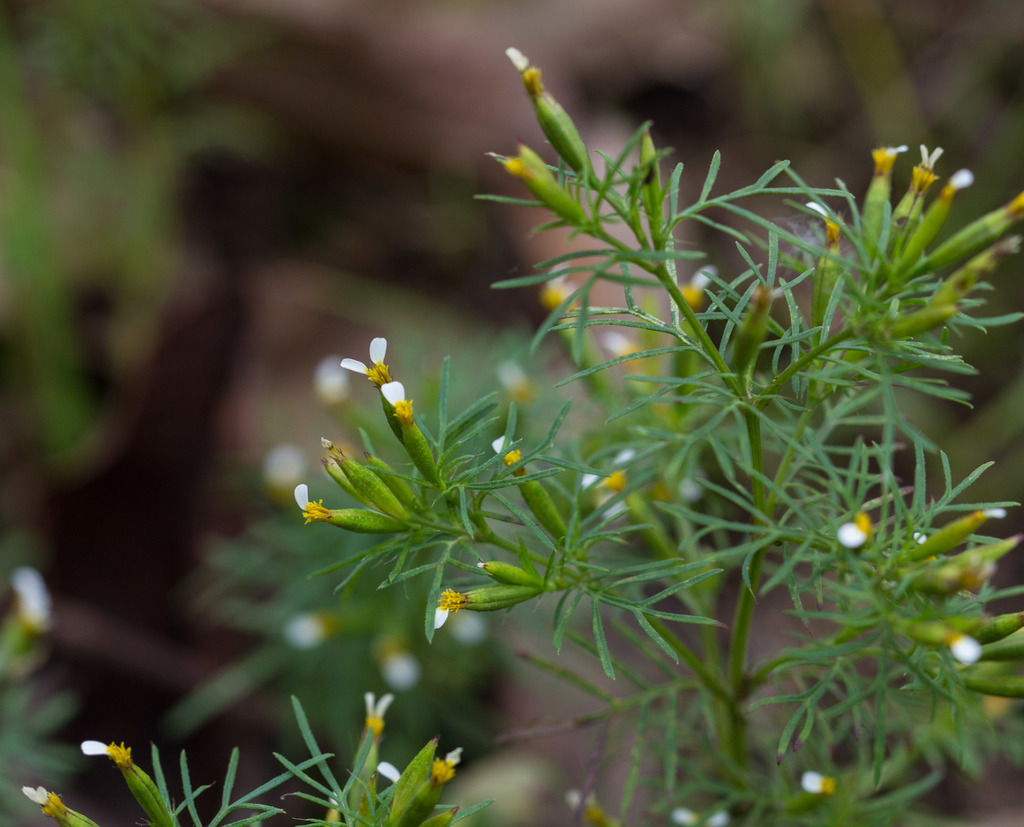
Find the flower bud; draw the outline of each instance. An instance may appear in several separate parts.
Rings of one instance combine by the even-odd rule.
[[[503,561],[484,561],[477,563],[477,567],[495,580],[503,584],[535,587],[540,588],[544,583],[537,573]]]
[[[997,676],[975,677],[968,675],[963,676],[965,686],[969,689],[986,695],[1013,698],[1024,698],[1024,677],[1018,676]]]
[[[383,460],[366,452],[367,463],[404,506],[413,510],[418,510],[421,506],[410,486],[400,477],[395,474],[390,466]]]
[[[519,156],[500,160],[506,170],[523,181],[536,198],[569,224],[575,226],[585,223],[586,219],[584,212],[578,201],[569,194],[557,181],[547,166],[539,156],[525,145],[519,144]]]
[[[732,356],[733,368],[737,374],[742,375],[753,369],[759,347],[764,342],[767,335],[771,295],[767,289],[758,285],[753,292],[743,321],[736,334]]]
[[[86,741],[81,744],[81,751],[86,755],[107,755],[121,771],[129,789],[148,817],[152,827],[176,827],[174,819],[164,802],[155,783],[150,776],[135,764],[131,757],[131,749],[122,744],[118,745],[114,743],[106,745],[98,741]]]
[[[927,270],[935,270],[971,256],[993,243],[1011,226],[1024,216],[1024,191],[1012,201],[969,224],[942,244],[926,257],[916,269],[920,272]]]
[[[1000,240],[969,260],[946,279],[931,300],[930,304],[942,305],[958,301],[970,292],[979,280],[989,274],[1004,256],[1017,253],[1021,246],[1021,236],[1014,235]]]
[[[896,269],[902,280],[919,260],[924,251],[935,238],[947,220],[953,200],[958,191],[972,185],[974,178],[969,170],[962,169],[953,174],[936,199],[927,210],[917,226],[910,234]]]
[[[989,644],[1002,639],[1024,627],[1024,612],[1014,612],[996,616],[975,631],[973,636],[982,644]]]
[[[904,550],[898,557],[898,562],[907,563],[923,560],[929,557],[943,555],[951,551],[965,540],[991,516],[996,516],[990,511],[978,510],[945,526],[934,533],[922,542]]]
[[[887,330],[887,335],[894,340],[912,337],[930,331],[943,324],[958,311],[957,304],[938,304],[930,303],[919,310],[890,323]]]
[[[408,516],[407,512],[395,494],[378,474],[369,468],[341,454],[335,461],[350,481],[353,488],[369,501],[374,506],[384,513],[401,520]]]
[[[395,418],[400,429],[401,440],[408,456],[430,484],[440,491],[443,487],[435,459],[424,434],[415,421],[412,403],[405,398],[404,386],[399,382],[392,382],[382,386],[381,391],[383,399],[392,406]]]
[[[891,174],[894,163],[898,154],[907,150],[907,145],[895,147],[885,147],[873,150],[874,173],[865,196],[862,211],[862,222],[868,238],[876,244],[880,235],[885,203],[889,202],[891,190]]]

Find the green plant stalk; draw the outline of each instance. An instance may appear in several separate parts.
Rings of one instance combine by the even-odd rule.
[[[764,558],[767,550],[766,546],[757,550],[752,557],[749,569],[749,589],[741,589],[732,627],[733,635],[728,657],[727,672],[732,698],[730,738],[727,747],[734,761],[741,767],[747,766],[746,726],[740,706],[746,692],[745,681],[745,665],[749,635]],[[744,413],[751,453],[753,472],[751,487],[755,506],[761,514],[765,514],[767,509],[766,493],[761,477],[764,471],[763,448],[760,421],[755,412],[748,408]]]

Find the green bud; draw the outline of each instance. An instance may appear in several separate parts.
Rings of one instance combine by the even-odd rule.
[[[1024,216],[1024,191],[1012,201],[969,224],[942,244],[922,261],[916,271],[935,270],[971,256],[993,243],[1011,226]]]
[[[588,171],[590,166],[586,147],[575,125],[563,108],[551,95],[544,90],[541,80],[541,71],[537,68],[528,66],[520,72],[524,85],[533,106],[539,125],[553,147],[562,159],[574,170],[582,175]]]
[[[416,778],[422,778],[410,795],[404,796],[400,807],[396,807],[396,801],[392,805],[391,813],[386,827],[419,827],[430,817],[433,810],[439,801],[443,788],[455,775],[454,767],[459,763],[462,750],[459,748],[451,752],[443,759],[432,758],[428,773],[424,776],[417,771]]]
[[[397,533],[405,530],[405,524],[390,516],[378,512],[365,509],[324,509],[327,513],[325,517],[318,517],[314,518],[346,530],[358,533],[376,534]]]
[[[967,550],[951,558],[947,558],[942,564],[924,571],[914,579],[913,584],[916,590],[927,593],[947,594],[960,590],[977,592],[993,573],[998,560],[1019,544],[1024,535],[1017,535],[995,543]]]
[[[880,235],[885,205],[889,202],[891,193],[891,174],[893,165],[898,154],[906,150],[906,146],[886,147],[874,150],[872,156],[875,164],[873,176],[865,195],[861,214],[866,236],[872,244],[877,244]]]
[[[965,540],[991,516],[984,511],[978,510],[943,527],[927,538],[921,543],[903,551],[899,557],[899,562],[908,563],[923,560],[929,557],[947,554]]]
[[[562,518],[549,493],[538,479],[519,483],[519,489],[527,505],[543,527],[547,529],[556,540],[566,536],[566,527]]]
[[[348,477],[337,463],[336,459],[333,456],[322,459],[322,463],[328,475],[350,496],[357,501],[367,506],[371,506],[374,504],[368,498],[355,489]]]
[[[640,167],[643,174],[642,191],[645,210],[647,214],[652,237],[656,239],[661,237],[661,225],[663,218],[662,194],[660,172],[657,153],[649,130],[645,130],[640,147]]]
[[[983,645],[982,649],[981,660],[990,661],[1013,661],[1024,660],[1024,632],[1018,631],[1000,640]]]
[[[976,630],[974,637],[983,645],[998,641],[1024,627],[1024,612],[1016,612],[999,615],[993,618]]]
[[[826,311],[837,284],[842,264],[835,258],[839,255],[840,247],[840,227],[830,220],[826,219],[826,237],[825,254],[821,256],[817,264],[813,285],[812,300],[812,327],[818,327],[823,325]],[[827,331],[822,330],[821,336],[822,340],[827,339]]]
[[[466,592],[460,595],[461,608],[474,611],[495,611],[507,608],[530,599],[539,594],[542,590],[541,585],[496,585],[483,587]]]
[[[903,317],[889,324],[887,333],[890,338],[895,340],[907,338],[927,332],[942,325],[957,312],[958,308],[956,304],[934,304],[930,303],[919,310]]]
[[[1004,256],[1018,252],[1021,245],[1021,237],[1016,235],[1002,239],[969,260],[945,280],[931,300],[930,304],[943,304],[954,303],[969,293],[980,279],[989,274]]]
[[[369,465],[394,494],[403,505],[412,510],[419,510],[421,506],[410,486],[401,477],[397,476],[386,462],[378,457],[367,453],[366,458]]]
[[[557,181],[547,166],[539,156],[525,145],[519,144],[519,156],[501,161],[509,173],[521,179],[536,198],[569,224],[577,226],[585,223],[586,218],[580,203],[565,190]]]
[[[131,758],[131,750],[121,745],[111,744],[107,749],[107,754],[120,770],[130,791],[147,816],[153,827],[177,827],[173,818],[163,801],[155,782]]]
[[[448,827],[461,807],[457,806],[432,817],[421,823],[421,827]]]
[[[1024,698],[1024,677],[1018,676],[988,677],[973,677],[969,675],[964,675],[964,684],[969,689],[986,695],[1013,698]]]
[[[937,236],[947,220],[953,200],[957,192],[973,183],[973,176],[968,170],[960,170],[954,174],[928,209],[921,220],[909,235],[904,249],[896,269],[901,278],[906,276],[921,257],[925,250]]]
[[[733,367],[737,374],[742,375],[753,369],[759,347],[766,340],[771,300],[771,292],[758,284],[752,295],[743,322],[736,334],[732,355]]]
[[[417,790],[429,777],[430,769],[439,739],[435,737],[424,746],[410,762],[395,783],[395,792],[392,801],[388,825],[395,823],[397,818],[408,806]]]
[[[374,471],[347,457],[341,455],[336,461],[357,491],[370,501],[379,510],[398,519],[404,519],[409,515],[394,493]]]
[[[543,582],[536,572],[529,571],[513,564],[501,561],[484,561],[477,563],[477,567],[498,582],[508,585],[514,585],[529,586],[538,588],[542,587]]]

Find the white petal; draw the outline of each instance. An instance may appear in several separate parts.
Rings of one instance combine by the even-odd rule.
[[[974,183],[974,175],[970,170],[962,169],[954,173],[950,178],[948,184],[956,190],[964,189],[970,186]]]
[[[387,338],[379,337],[373,339],[370,344],[369,351],[370,358],[374,364],[383,362],[385,358],[387,349]]]
[[[690,279],[690,286],[694,288],[703,290],[711,284],[711,276],[717,275],[717,268],[712,265],[708,265],[697,271]]]
[[[100,741],[92,740],[88,740],[81,743],[81,750],[84,755],[90,756],[107,755],[108,751],[108,746]]]
[[[384,384],[380,389],[383,396],[390,404],[395,405],[399,402],[406,399],[404,385],[400,382],[395,381]]]
[[[358,360],[350,358],[346,358],[341,361],[340,366],[345,369],[366,375],[368,372],[367,366],[362,362]]]
[[[392,782],[392,783],[397,782],[401,775],[400,771],[390,762],[382,761],[377,764],[377,773]]]
[[[378,700],[373,710],[376,717],[383,718],[396,697],[391,693],[386,693]]]
[[[506,50],[506,54],[517,70],[521,73],[525,71],[529,66],[529,61],[521,51],[513,47],[511,47]]]
[[[825,777],[820,773],[812,771],[804,772],[801,778],[801,786],[804,791],[814,794],[818,794],[822,793]]]
[[[866,542],[868,535],[859,527],[853,522],[842,524],[837,532],[837,538],[841,545],[847,548],[852,549],[860,548]]]
[[[445,762],[452,765],[456,765],[460,763],[463,750],[463,748],[459,747],[449,752],[445,757]]]
[[[565,800],[569,808],[574,812],[579,809],[583,799],[581,791],[577,789],[568,789],[565,794]]]
[[[446,609],[435,609],[434,628],[435,630],[440,628],[444,625],[448,618],[450,611]]]
[[[498,364],[496,371],[499,382],[506,390],[518,388],[529,380],[522,367],[517,363],[509,359]]]
[[[730,822],[730,817],[728,812],[723,810],[716,813],[707,819],[705,823],[707,827],[726,827]]]
[[[616,331],[609,331],[604,333],[600,336],[603,347],[615,356],[625,355],[634,349],[634,343],[630,338],[623,334]]]
[[[49,592],[42,576],[38,570],[32,567],[23,566],[15,569],[11,575],[11,585],[18,599],[18,613],[26,621],[39,629],[44,630],[49,628],[51,616],[51,602]]]
[[[684,827],[697,824],[698,820],[697,814],[688,808],[684,807],[678,807],[672,810],[670,817],[673,824],[680,825]]]
[[[1006,509],[1002,508],[992,508],[984,511],[985,517],[996,519],[1004,519],[1007,515]]]
[[[975,639],[967,635],[957,635],[950,641],[950,650],[956,660],[966,665],[972,664],[978,661],[981,655],[981,644]]]
[[[678,488],[680,498],[687,504],[691,504],[700,500],[704,493],[704,488],[702,484],[696,480],[691,478],[686,478],[680,481]]]
[[[636,455],[636,451],[632,449],[623,449],[617,453],[612,462],[612,466],[621,466],[626,464],[632,460]]]
[[[595,484],[599,478],[598,475],[588,473],[583,475],[581,479],[581,488],[584,489],[588,488]]]
[[[41,786],[34,789],[25,785],[22,789],[22,793],[32,801],[37,804],[44,805],[48,803],[49,792]]]
[[[919,544],[924,543],[927,539],[927,535],[921,532],[914,532],[913,539]]]
[[[308,487],[306,483],[301,483],[295,486],[294,493],[295,501],[301,510],[305,511],[309,504]]]
[[[398,691],[406,691],[413,688],[419,683],[422,671],[420,664],[414,655],[408,652],[397,652],[386,659],[381,666],[382,677],[389,687]]]
[[[494,451],[499,454],[503,452],[505,443],[505,438],[502,436],[494,440],[493,440],[491,444]]]
[[[288,487],[294,486],[306,473],[307,465],[306,457],[298,446],[290,443],[282,443],[271,448],[264,456],[262,470],[264,482],[273,489],[286,491]]]
[[[814,211],[827,218],[828,213],[824,206],[816,202],[807,202],[805,206]]]

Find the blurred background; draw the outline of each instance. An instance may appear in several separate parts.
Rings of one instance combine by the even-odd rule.
[[[864,192],[876,145],[910,144],[893,186],[903,189],[921,143],[945,148],[938,173],[970,167],[978,183],[959,197],[951,225],[1006,202],[1024,187],[1024,19],[1019,0],[631,0],[377,0],[37,0],[3,4],[0,30],[0,581],[22,564],[41,569],[54,596],[53,623],[30,663],[7,673],[0,716],[0,824],[46,823],[14,790],[41,784],[105,825],[129,823],[127,792],[107,761],[86,764],[75,753],[82,738],[126,741],[142,755],[156,741],[170,766],[185,746],[196,783],[221,779],[231,746],[243,748],[239,785],[256,786],[279,769],[269,752],[301,753],[287,696],[298,694],[328,749],[348,756],[359,737],[365,690],[397,692],[383,757],[400,762],[432,734],[467,749],[467,777],[491,796],[494,777],[522,791],[523,813],[493,813],[479,824],[565,824],[564,789],[582,784],[604,746],[599,734],[520,741],[490,756],[498,734],[560,716],[543,675],[505,653],[523,646],[548,654],[540,616],[515,626],[490,618],[427,646],[422,631],[424,588],[375,592],[375,582],[350,582],[344,603],[333,591],[344,575],[307,576],[367,546],[320,525],[303,530],[290,491],[299,480],[330,495],[319,471],[320,436],[357,443],[357,423],[375,433],[373,390],[354,374],[350,388],[329,368],[345,356],[366,360],[371,337],[389,337],[389,361],[429,399],[443,355],[452,354],[458,394],[502,388],[509,399],[532,393],[540,421],[559,404],[543,381],[550,352],[525,363],[528,336],[544,314],[533,291],[494,292],[489,286],[561,251],[561,240],[532,234],[538,213],[473,199],[476,193],[522,194],[487,152],[512,153],[518,139],[539,147],[543,140],[505,49],[514,44],[544,71],[545,84],[573,116],[592,149],[613,149],[648,118],[656,142],[686,164],[682,188],[695,197],[715,148],[723,152],[719,190],[747,185],[776,160],[787,157],[807,182]],[[924,430],[946,447],[956,477],[998,457],[971,498],[1021,500],[1024,385],[1018,328],[1001,327],[962,342],[968,359],[985,373],[965,378],[976,407],[923,408]],[[953,784],[943,807],[981,819],[1007,803],[987,785]],[[992,317],[1024,307],[1020,261],[1009,259],[993,279]],[[711,258],[728,268],[731,242],[713,239]],[[2,585],[0,608],[10,611],[11,592]],[[526,369],[531,389],[508,364]]]

